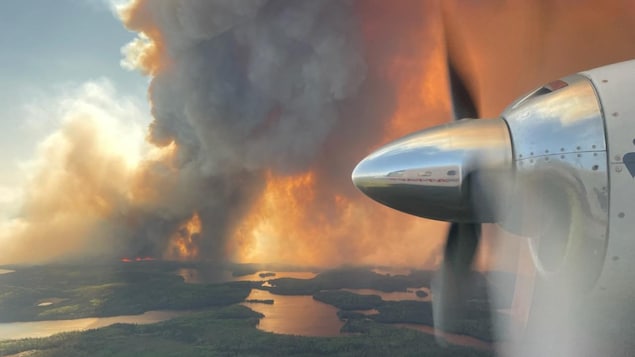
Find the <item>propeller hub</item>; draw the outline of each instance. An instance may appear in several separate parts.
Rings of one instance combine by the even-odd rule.
[[[432,219],[457,222],[487,222],[493,220],[490,214],[484,214],[479,204],[486,196],[489,173],[512,168],[512,147],[508,128],[503,118],[479,120],[467,119],[420,131],[397,140],[379,149],[361,161],[353,171],[352,180],[357,188],[371,198],[385,205],[404,212],[418,216]]]

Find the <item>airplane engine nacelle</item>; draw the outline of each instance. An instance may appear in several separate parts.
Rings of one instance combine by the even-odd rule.
[[[530,237],[529,243],[534,264],[538,272],[545,278],[562,278],[574,291],[587,290],[593,286],[603,264],[607,239],[609,198],[606,140],[602,107],[591,80],[582,75],[573,75],[547,84],[513,103],[501,115],[508,125],[513,146],[513,193],[504,197],[506,203],[500,207],[498,216],[500,225],[507,230],[520,235]],[[499,191],[493,190],[495,197]]]
[[[360,162],[353,172],[353,181],[358,188],[370,197],[390,207],[422,217],[453,222],[495,222],[510,232],[529,237],[533,264],[542,278],[569,285],[569,291],[634,296],[633,275],[635,268],[635,173],[635,60],[583,72],[551,82],[513,103],[496,119],[462,120],[415,133],[381,148]]]
[[[601,108],[606,139],[606,158],[603,164],[606,166],[608,197],[607,207],[602,209],[607,213],[607,223],[604,255],[604,261],[591,298],[602,299],[604,303],[632,304],[635,293],[634,275],[635,271],[635,99],[635,61],[627,61],[580,73],[592,83]],[[614,313],[630,316],[626,310]]]

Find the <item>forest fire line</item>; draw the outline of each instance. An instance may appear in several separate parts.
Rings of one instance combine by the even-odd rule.
[[[202,231],[201,219],[196,211],[190,218],[180,225],[177,231],[173,233],[169,241],[167,249],[164,256],[164,259],[171,260],[197,260],[199,256],[200,235]]]

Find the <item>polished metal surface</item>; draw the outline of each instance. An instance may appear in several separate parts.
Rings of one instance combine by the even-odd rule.
[[[602,111],[592,83],[585,76],[575,75],[561,79],[555,88],[543,87],[511,105],[502,115],[508,124],[513,143],[515,178],[515,195],[511,199],[515,204],[506,211],[508,217],[499,217],[502,226],[520,235],[532,237],[531,248],[535,265],[544,278],[562,279],[565,275],[570,283],[591,286],[600,270],[606,245],[609,203],[606,143]]]
[[[629,171],[625,158],[628,154],[635,151],[635,102],[632,97],[635,92],[635,60],[632,60],[587,71],[582,74],[592,81],[599,98],[605,117],[607,144],[608,178],[609,195],[608,241],[605,261],[594,293],[597,300],[611,304],[615,303],[630,308],[635,300],[635,285],[633,281],[635,269],[635,249],[634,230],[635,206],[634,202],[635,192],[635,179]],[[634,311],[616,308],[607,315],[622,315],[629,316],[628,324],[632,324],[633,314],[624,314],[624,311]]]
[[[482,177],[476,178],[475,174],[492,169],[511,167],[512,158],[511,143],[507,126],[503,120],[499,119],[476,120],[468,119],[421,131],[405,137],[383,147],[362,160],[355,169],[352,176],[354,184],[363,192],[374,200],[401,211],[422,217],[447,221],[464,222],[491,221],[491,217],[481,215],[486,210],[480,208],[472,195],[480,193],[478,185],[483,182]]]
[[[514,155],[514,159],[520,162],[532,163],[532,160],[547,157],[557,158],[561,155],[571,153],[581,154],[606,151],[606,147],[602,114],[600,106],[592,84],[586,77],[579,75],[573,75],[556,82],[564,82],[566,86],[560,85],[558,89],[552,91],[549,85],[539,88],[528,96],[517,101],[504,111],[501,116],[507,121],[512,136]]]

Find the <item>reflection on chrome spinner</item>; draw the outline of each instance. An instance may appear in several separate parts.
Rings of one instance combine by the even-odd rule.
[[[512,158],[509,134],[506,124],[501,118],[484,120],[463,120],[421,131],[405,137],[381,148],[360,162],[355,169],[352,176],[356,186],[367,195],[380,203],[417,216],[441,220],[468,221],[480,220],[474,215],[481,211],[473,205],[475,201],[471,195],[475,191],[470,182],[470,175],[477,170],[481,172],[491,168],[511,167]]]

